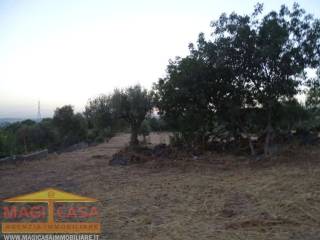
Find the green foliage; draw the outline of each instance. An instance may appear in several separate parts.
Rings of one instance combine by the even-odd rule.
[[[6,147],[9,147],[5,144],[7,144],[7,137],[3,130],[1,128],[0,131],[0,158],[8,155],[8,148]]]
[[[141,124],[139,130],[139,134],[143,136],[143,140],[145,144],[146,142],[146,136],[148,136],[149,135],[151,131],[151,126],[150,128],[149,120],[148,122],[145,118]]]
[[[142,123],[146,117],[147,113],[150,112],[152,106],[151,95],[147,90],[143,89],[139,84],[138,85],[121,90],[115,89],[113,93],[109,95],[102,95],[92,100],[89,100],[84,113],[91,129],[90,131],[89,138],[98,141],[102,141],[105,136],[111,136],[116,131],[125,131],[129,126],[132,134],[131,143],[134,145],[138,144],[137,136],[141,127]]]
[[[202,59],[199,59],[195,56],[192,55],[182,59],[178,57],[175,61],[171,61],[167,69],[168,73],[167,77],[159,80],[158,84],[155,85],[155,102],[164,118],[168,123],[168,124],[186,134],[202,128],[208,128],[213,116],[209,114],[211,106],[209,105],[207,96],[209,96],[207,84],[209,83],[207,77],[210,72],[210,70]]]
[[[114,132],[121,131],[126,131],[128,128],[128,124],[124,120],[119,118],[117,110],[117,102],[116,100],[118,92],[116,89],[114,94],[106,95],[101,95],[93,99],[90,99],[85,109],[84,115],[88,123],[89,130],[88,135],[88,140],[92,142],[102,142],[114,135]]]
[[[140,127],[143,121],[146,117],[147,113],[151,111],[152,105],[151,96],[146,89],[141,88],[140,84],[132,87],[129,87],[123,90],[115,90],[112,97],[112,107],[114,112],[114,116],[118,119],[122,119],[126,121],[130,125],[131,131],[131,138],[130,142],[133,146],[138,144],[138,138],[137,138]]]
[[[49,148],[51,150],[56,148],[59,140],[57,134],[56,130],[52,123],[52,119],[43,119],[41,122],[37,123],[31,120],[26,120],[21,122],[17,122],[9,125],[5,127],[0,130],[0,156],[6,156],[10,155],[26,153],[38,150],[45,148]]]
[[[111,96],[103,95],[101,95],[96,98],[92,99],[89,100],[87,106],[86,105],[84,114],[88,122],[89,126],[93,127],[95,129],[102,129],[107,128],[112,126],[113,122],[113,118],[111,106]]]
[[[212,36],[209,40],[201,33],[196,44],[189,44],[190,54],[184,58],[178,57],[167,66],[167,74],[155,84],[152,93],[138,85],[124,89],[116,89],[111,95],[101,95],[94,99],[88,101],[84,114],[75,114],[72,106],[68,105],[56,109],[53,119],[45,119],[38,123],[31,120],[10,124],[0,130],[0,156],[28,152],[46,147],[56,149],[74,144],[84,140],[101,142],[113,135],[115,131],[131,130],[131,145],[138,145],[138,133],[147,136],[151,130],[160,131],[170,129],[176,132],[172,140],[173,144],[182,145],[204,144],[212,139],[240,142],[243,134],[254,134],[265,139],[264,153],[268,154],[273,135],[277,132],[291,132],[295,129],[304,129],[311,130],[320,129],[320,69],[317,78],[307,81],[308,89],[306,103],[306,108],[295,99],[306,79],[306,68],[320,68],[320,19],[315,19],[296,4],[290,9],[282,5],[279,11],[272,11],[262,16],[263,4],[257,4],[252,15],[222,14],[217,21],[212,22]],[[148,116],[154,106],[159,110],[160,118]]]
[[[287,115],[279,114],[279,109],[293,116],[306,114],[296,102],[283,102],[283,99],[292,99],[299,92],[299,88],[305,79],[305,69],[309,67],[313,68],[319,66],[320,52],[320,21],[307,14],[296,3],[291,10],[284,6],[278,12],[272,11],[265,16],[261,16],[263,7],[259,3],[251,15],[240,15],[233,13],[228,16],[224,14],[216,21],[212,23],[213,33],[211,40],[206,40],[203,34],[199,35],[197,46],[190,44],[190,53],[187,57],[179,58],[169,63],[166,77],[158,81],[154,88],[156,105],[167,122],[175,125],[176,129],[183,134],[186,141],[201,141],[214,132],[215,125],[221,126],[237,140],[240,133],[255,131],[259,134],[265,134],[265,153],[267,154],[272,132],[276,129],[284,126],[292,128],[293,124]]]
[[[109,139],[114,136],[114,134],[111,128],[109,127],[107,128],[105,128],[99,131],[99,133],[96,138],[95,141],[98,142],[102,142],[106,140],[107,139]]]
[[[53,122],[54,125],[57,129],[59,136],[60,142],[60,146],[62,147],[66,147],[79,142],[86,140],[87,132],[87,124],[85,118],[80,113],[74,114],[73,106],[67,105],[60,108],[57,108],[54,113]]]
[[[307,92],[306,105],[309,109],[314,110],[316,110],[320,108],[320,69],[318,69],[317,73],[317,77],[308,81],[307,85],[309,88]]]
[[[165,121],[165,120],[160,117],[148,117],[144,120],[147,121],[151,131],[156,131],[154,132],[162,131],[166,131],[170,130],[169,127]]]
[[[41,142],[41,148],[49,148],[49,150],[55,150],[59,145],[59,136],[58,131],[53,122],[53,119],[51,118],[44,118],[39,124],[38,122],[38,127],[39,127],[42,133],[39,141]]]
[[[278,128],[282,130],[286,130],[288,132],[294,129],[300,128],[304,126],[310,119],[310,114],[306,108],[300,103],[295,99],[293,98],[294,99],[285,100],[280,103],[277,108],[274,114],[275,116],[278,120]]]

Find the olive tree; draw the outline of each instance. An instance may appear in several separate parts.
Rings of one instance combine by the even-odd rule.
[[[142,123],[146,117],[147,114],[151,111],[152,107],[152,101],[150,93],[145,89],[144,89],[139,85],[134,85],[136,86],[129,87],[125,89],[120,90],[116,89],[112,96],[112,105],[111,103],[113,113],[117,119],[124,119],[130,126],[131,130],[131,134],[130,145],[138,145],[138,134]]]

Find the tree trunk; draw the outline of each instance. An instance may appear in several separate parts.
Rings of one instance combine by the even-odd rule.
[[[273,130],[271,122],[271,111],[269,111],[268,116],[268,122],[266,130],[266,134],[264,148],[264,153],[265,157],[270,155],[270,147],[272,138]]]
[[[138,137],[138,130],[136,128],[132,128],[131,130],[131,134],[130,145],[133,146],[137,145],[139,144]]]
[[[256,152],[253,144],[250,136],[248,136],[249,145],[251,153],[251,156],[255,157],[256,156]]]

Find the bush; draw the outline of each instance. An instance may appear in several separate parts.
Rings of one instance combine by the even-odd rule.
[[[166,122],[161,118],[159,117],[149,117],[151,118],[147,118],[146,120],[148,123],[150,127],[150,130],[153,131],[157,132],[160,131],[164,131],[169,130],[169,129]]]
[[[80,113],[74,114],[73,106],[67,105],[56,109],[54,114],[53,121],[54,126],[56,127],[58,132],[60,145],[62,147],[67,147],[74,144],[78,143],[87,139],[87,124],[85,118]]]
[[[149,123],[147,120],[144,120],[141,125],[139,130],[139,134],[143,136],[143,142],[146,143],[146,136],[148,136],[150,134],[151,130]]]

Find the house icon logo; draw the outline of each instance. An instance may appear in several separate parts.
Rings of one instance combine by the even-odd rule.
[[[2,211],[2,234],[15,234],[26,233],[30,234],[47,233],[53,234],[57,233],[80,234],[101,234],[101,226],[99,212],[97,205],[98,200],[91,198],[78,195],[51,188],[48,188],[41,191],[10,198],[3,201],[4,205]],[[62,218],[68,220],[63,222],[56,220]],[[64,204],[68,206],[61,207]]]

